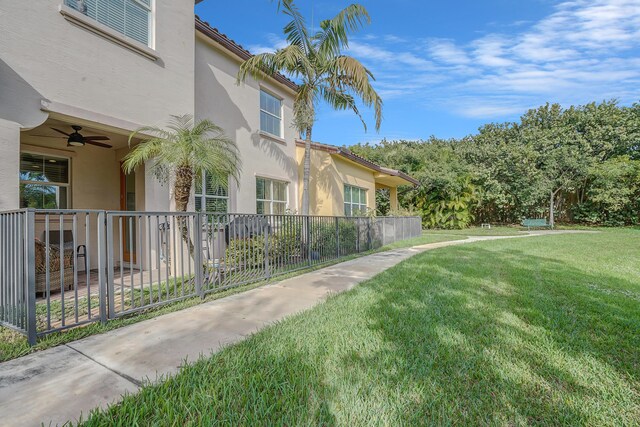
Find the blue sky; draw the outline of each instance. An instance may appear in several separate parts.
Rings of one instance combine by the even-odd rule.
[[[366,134],[358,119],[351,112],[338,112],[322,107],[314,131],[314,140],[337,145],[350,145],[360,142],[376,142],[382,139],[423,139],[433,135],[443,138],[460,137],[475,132],[483,123],[516,120],[526,109],[550,102],[558,102],[565,106],[615,98],[625,105],[640,101],[640,0],[428,0],[361,0],[371,14],[372,24],[352,36],[348,53],[362,61],[376,76],[375,87],[384,99],[384,121],[379,133],[374,132],[371,114],[365,116],[370,128]],[[269,0],[245,0],[223,1],[207,0],[196,7],[196,14],[254,53],[273,50],[283,45],[282,28],[287,21],[285,16],[276,14],[277,3]],[[302,12],[317,25],[318,21],[335,15],[348,2],[335,0],[299,0],[298,4]]]

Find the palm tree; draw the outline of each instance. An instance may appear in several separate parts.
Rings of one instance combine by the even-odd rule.
[[[279,7],[291,20],[283,29],[288,45],[272,53],[258,54],[248,59],[241,65],[237,78],[239,84],[244,81],[249,75],[256,79],[262,79],[266,76],[272,76],[279,72],[283,72],[299,80],[298,91],[293,105],[294,125],[299,134],[305,136],[302,214],[309,215],[309,192],[310,160],[312,133],[316,117],[317,102],[323,100],[334,109],[343,110],[352,110],[361,120],[365,129],[367,128],[358,108],[357,98],[368,107],[374,106],[376,130],[379,130],[382,119],[382,100],[370,83],[375,79],[371,72],[357,60],[341,53],[348,45],[348,32],[357,30],[370,21],[367,10],[359,4],[352,4],[341,11],[334,18],[322,21],[319,29],[315,34],[311,33],[293,0],[280,0]]]
[[[135,137],[141,134],[150,135],[128,153],[125,158],[122,166],[125,173],[130,173],[142,164],[146,165],[160,182],[168,182],[170,177],[174,177],[174,195],[176,211],[186,213],[194,179],[202,179],[203,174],[218,183],[226,184],[230,177],[237,181],[241,166],[239,151],[235,142],[225,135],[224,130],[209,120],[195,121],[192,115],[172,116],[166,128],[151,126],[139,128],[129,136],[129,146]],[[184,217],[178,218],[183,238],[189,246],[192,256],[193,248]]]

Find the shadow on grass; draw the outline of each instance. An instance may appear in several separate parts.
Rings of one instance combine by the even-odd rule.
[[[376,283],[385,283],[401,276],[402,281],[394,280],[395,286],[375,287],[381,298],[369,310],[370,327],[386,341],[389,354],[377,354],[362,363],[375,365],[378,360],[393,361],[377,367],[382,381],[400,385],[409,396],[412,390],[420,394],[419,399],[409,403],[402,421],[410,424],[431,421],[448,423],[563,424],[626,424],[640,419],[640,302],[626,291],[638,287],[638,283],[607,275],[592,275],[557,260],[514,251],[498,253],[477,247],[460,247],[446,251],[417,257],[380,276]]]
[[[640,417],[640,328],[639,301],[640,283],[624,274],[635,272],[633,258],[625,255],[634,245],[620,246],[616,236],[590,236],[505,241],[461,246],[418,255],[314,309],[269,327],[240,343],[185,368],[176,377],[131,396],[105,413],[95,413],[88,425],[132,424],[183,425],[586,425],[635,425]],[[601,247],[589,250],[601,242],[618,247],[616,251],[593,259],[593,268],[582,258],[603,252]],[[625,260],[619,266],[609,265],[610,258]]]

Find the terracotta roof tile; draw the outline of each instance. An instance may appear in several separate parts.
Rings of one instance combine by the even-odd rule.
[[[344,157],[363,166],[378,172],[394,176],[397,176],[416,186],[420,184],[418,180],[401,171],[381,166],[353,153],[345,147],[340,147],[316,142],[312,142],[312,148],[324,151]],[[304,147],[306,141],[300,140],[296,140],[296,145]]]

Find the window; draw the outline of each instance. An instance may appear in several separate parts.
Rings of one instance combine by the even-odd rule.
[[[69,159],[29,153],[21,153],[20,162],[20,208],[50,209],[69,209],[70,183],[70,163]]]
[[[285,214],[287,207],[287,183],[258,177],[256,181],[257,214]]]
[[[216,182],[203,173],[202,179],[196,179],[195,188],[195,209],[199,212],[201,211],[213,213],[228,213],[228,190],[227,185]]]
[[[361,188],[345,185],[344,188],[344,202],[345,216],[357,216],[365,214],[367,210],[366,190]]]
[[[66,5],[109,27],[118,32],[142,43],[148,46],[151,44],[152,0],[65,0]]]
[[[260,91],[260,130],[279,137],[282,137],[282,101],[270,94],[264,91]]]

